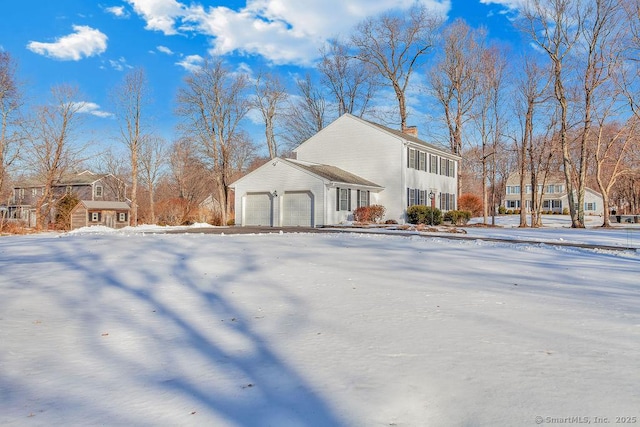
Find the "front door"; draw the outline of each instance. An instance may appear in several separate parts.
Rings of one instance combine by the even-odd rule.
[[[116,215],[114,211],[105,211],[104,214],[104,225],[111,228],[115,228],[116,222]]]

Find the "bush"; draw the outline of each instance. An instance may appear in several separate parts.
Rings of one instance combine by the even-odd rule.
[[[509,209],[507,211],[506,209],[506,213],[507,215],[511,215],[515,212],[513,210]]]
[[[392,219],[388,219],[383,223],[392,225],[394,224],[398,224],[396,220]]]
[[[447,211],[444,215],[444,220],[450,222],[454,225],[466,225],[471,218],[473,214],[469,211],[463,210],[453,210]]]
[[[358,222],[371,222],[376,223],[381,221],[386,211],[386,208],[380,205],[371,205],[357,208],[353,212],[354,220]]]
[[[56,206],[55,225],[58,230],[69,230],[71,225],[71,212],[73,209],[80,201],[78,195],[74,193],[65,194],[57,203]]]
[[[506,207],[501,205],[500,207],[499,205],[498,212],[499,214],[504,215],[507,211]]]
[[[461,195],[458,199],[458,204],[459,210],[467,211],[471,212],[472,216],[478,217],[483,215],[483,204],[482,200],[479,196],[469,193]]]
[[[414,224],[423,224],[436,225],[441,224],[442,220],[442,212],[437,208],[432,208],[431,206],[419,205],[412,205],[407,210],[407,215],[409,223]]]
[[[569,215],[570,213],[569,208],[565,207],[564,209],[563,207],[562,214],[565,215]]]

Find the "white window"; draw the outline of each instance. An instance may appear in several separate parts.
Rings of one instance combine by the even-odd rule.
[[[419,169],[423,171],[426,171],[426,153],[423,152],[419,152]]]
[[[438,156],[432,155],[431,156],[431,161],[430,172],[436,174],[438,173]]]
[[[100,185],[96,185],[95,188],[95,197],[102,197],[103,195],[103,187]]]
[[[336,201],[337,211],[350,211],[351,199],[351,189],[337,188],[337,199]]]
[[[121,213],[118,213],[118,221],[121,222],[126,222],[127,220],[127,213],[123,212],[119,212]]]
[[[592,211],[596,210],[596,202],[585,202],[584,209],[584,210],[588,211]]]
[[[98,212],[91,212],[89,213],[90,217],[90,221],[93,222],[99,222],[100,220],[100,213]]]
[[[412,149],[409,149],[408,152],[408,167],[411,168],[416,168],[416,150]]]
[[[526,185],[526,194],[531,194],[532,190],[532,186],[530,185]]]
[[[416,190],[414,189],[408,189],[408,206],[412,206],[416,204]]]
[[[370,192],[366,190],[357,190],[357,207],[362,207],[369,206],[370,204]]]
[[[520,186],[507,186],[507,194],[520,194]]]
[[[560,209],[562,206],[561,200],[555,199],[557,200],[552,200],[552,208],[555,208]]]
[[[31,193],[32,197],[37,197],[37,188],[32,188]]]

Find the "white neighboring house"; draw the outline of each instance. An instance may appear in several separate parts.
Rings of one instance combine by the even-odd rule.
[[[236,225],[293,226],[319,226],[343,223],[353,220],[353,210],[361,206],[377,204],[386,207],[385,219],[406,223],[406,207],[419,204],[435,206],[445,211],[456,209],[457,176],[460,157],[418,139],[416,128],[410,128],[403,133],[350,115],[345,114],[296,148],[296,160],[276,158],[231,184],[235,192]]]
[[[562,213],[564,209],[569,209],[568,195],[563,177],[548,178],[544,186],[540,183],[537,188],[538,194],[542,194],[542,212]],[[506,184],[506,193],[504,205],[507,210],[520,210],[520,173],[509,174]],[[584,209],[585,215],[592,215],[603,216],[603,199],[600,193],[589,188],[585,188],[585,192]],[[531,213],[531,201],[532,189],[529,177],[525,177],[525,208],[527,213]]]

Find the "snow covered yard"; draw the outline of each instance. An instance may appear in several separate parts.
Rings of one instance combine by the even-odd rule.
[[[577,417],[605,417],[614,425],[617,417],[640,417],[640,253],[606,251],[368,234],[277,234],[251,235],[145,234],[126,232],[52,234],[0,237],[0,425],[20,426],[41,425],[389,426],[461,426],[536,425],[536,416],[546,421]]]

